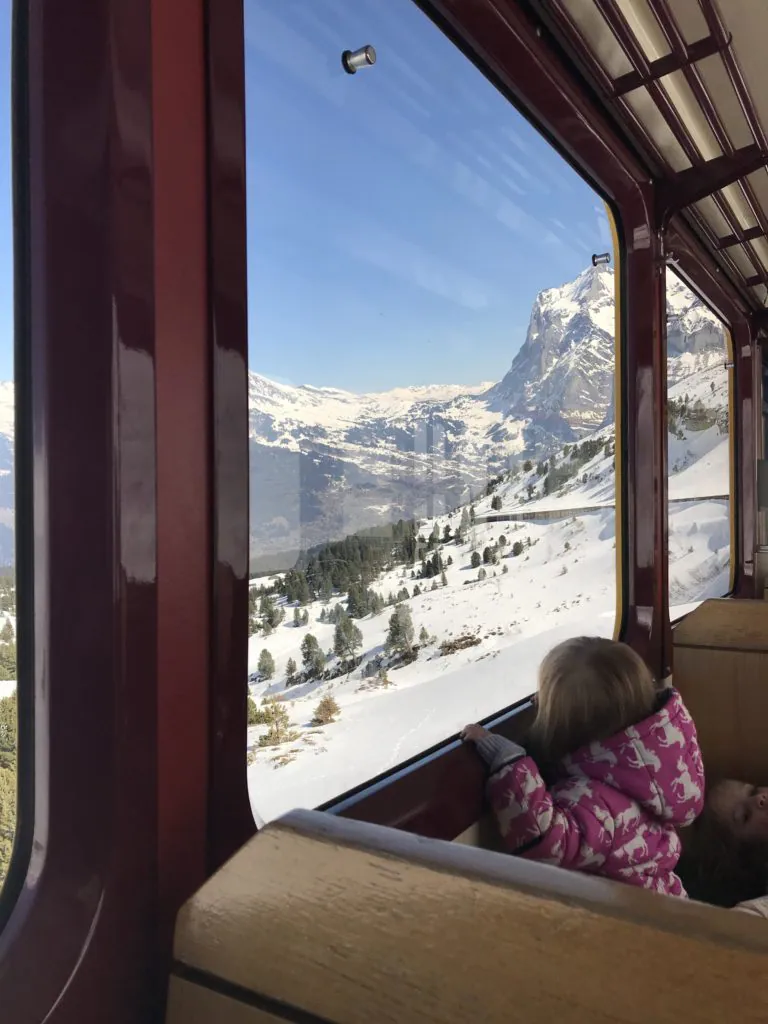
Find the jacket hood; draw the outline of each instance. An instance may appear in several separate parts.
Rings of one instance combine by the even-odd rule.
[[[565,758],[561,764],[567,777],[589,779],[609,785],[634,800],[655,817],[675,825],[689,824],[702,810],[704,793],[704,772],[695,726],[679,694],[673,689],[660,695],[658,709],[647,718],[603,741],[592,742]]]

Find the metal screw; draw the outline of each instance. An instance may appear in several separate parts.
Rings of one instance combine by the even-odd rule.
[[[349,74],[355,74],[359,69],[373,65],[376,61],[376,51],[372,45],[367,45],[353,51],[345,50],[342,54],[342,65],[345,71]]]

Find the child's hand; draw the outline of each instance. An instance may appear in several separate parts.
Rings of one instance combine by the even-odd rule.
[[[461,735],[462,740],[466,742],[474,742],[489,734],[488,730],[476,724],[472,724],[465,727]]]

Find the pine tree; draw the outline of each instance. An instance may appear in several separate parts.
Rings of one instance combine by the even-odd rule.
[[[487,575],[485,568],[481,567],[478,572],[477,580],[481,581],[486,579]]]
[[[471,557],[471,568],[478,568],[481,564],[482,559],[478,551],[473,551]]]
[[[451,527],[447,522],[444,527],[443,535],[442,539],[443,543],[449,543],[451,540]]]
[[[309,614],[306,609],[302,612],[301,619],[301,626],[307,626],[309,621]]]
[[[8,697],[0,698],[0,768],[16,771],[17,732],[17,697],[15,692]]]
[[[429,643],[429,634],[425,626],[422,626],[419,633],[419,642],[421,645],[425,645]]]
[[[249,694],[247,698],[247,723],[249,727],[252,726],[262,724],[266,724],[266,718],[263,711],[259,708],[254,700]]]
[[[498,540],[498,544],[500,548],[504,548],[507,544],[507,540],[506,536],[502,534],[499,538]]]
[[[502,507],[502,498],[498,495],[494,495],[493,499],[492,497],[491,508],[495,511],[499,511]]]
[[[299,608],[295,606],[293,613],[293,619],[294,627],[298,628],[301,624],[301,614]]]
[[[336,625],[334,636],[334,654],[342,661],[354,659],[356,650],[362,647],[363,642],[361,630],[354,624],[350,618],[346,617]]]
[[[414,627],[410,608],[406,605],[398,605],[389,620],[389,629],[385,645],[386,652],[407,655],[411,653],[414,641]]]
[[[10,619],[6,619],[4,624],[0,633],[0,642],[5,643],[12,643],[15,639],[15,633]]]
[[[275,670],[275,663],[273,657],[267,649],[262,649],[259,658],[257,668],[259,673],[263,679],[268,680],[273,678]]]
[[[287,684],[290,685],[295,681],[297,670],[297,664],[293,658],[289,658],[286,665],[286,670]]]
[[[470,524],[470,518],[468,510],[466,506],[462,509],[462,514],[460,524],[460,530],[462,534],[466,533],[469,528]]]
[[[533,467],[532,468],[532,464],[531,460],[526,460],[523,465],[523,471],[527,473],[531,471]]]
[[[287,710],[284,705],[273,698],[267,698],[262,703],[262,711],[265,721],[269,726],[267,733],[259,738],[259,747],[277,746],[285,742],[289,742],[299,737],[297,731],[291,729],[290,719]]]
[[[470,523],[474,526],[476,517],[474,505],[470,505],[470,512],[469,514],[470,518]]]
[[[447,580],[446,573],[443,571],[441,574],[441,582],[442,586],[447,586]]]
[[[302,572],[299,576],[297,591],[297,599],[301,605],[305,605],[311,602],[312,596],[308,583],[306,575]]]
[[[302,641],[301,646],[302,661],[308,673],[310,678],[315,678],[321,675],[325,666],[325,656],[320,648],[317,640],[311,633],[307,633]]]
[[[314,726],[323,726],[332,723],[341,712],[339,705],[329,693],[321,699],[316,708],[311,724]]]

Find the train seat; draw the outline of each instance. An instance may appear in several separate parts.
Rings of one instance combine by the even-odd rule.
[[[300,811],[269,825],[240,850],[183,908],[177,921],[174,968],[170,983],[167,1024],[246,1024],[282,1020],[357,1022],[506,1022],[519,1016],[532,1024],[615,1022],[619,1024],[678,1024],[682,1021],[713,1024],[736,1014],[743,1023],[768,1020],[768,928],[763,920],[483,850],[316,812]]]
[[[714,599],[703,603],[676,626],[673,632],[674,654],[674,680],[695,720],[708,776],[740,778],[758,784],[768,784],[768,619],[768,602],[749,600]]]

